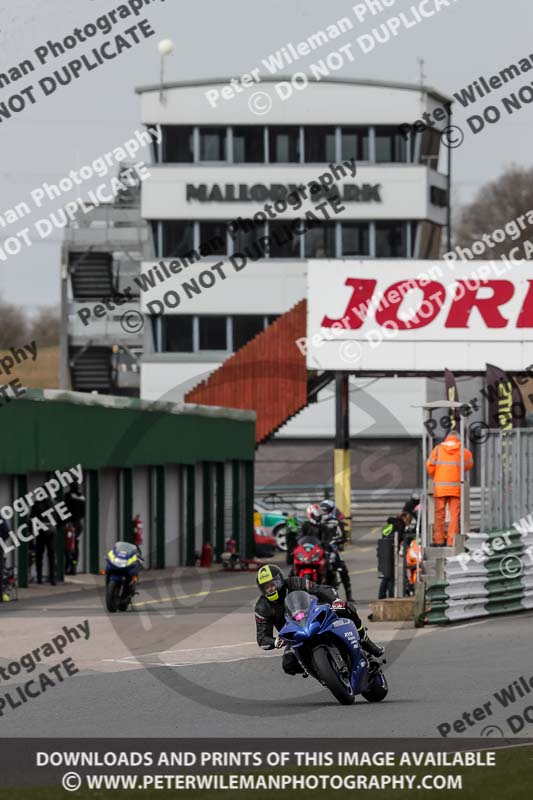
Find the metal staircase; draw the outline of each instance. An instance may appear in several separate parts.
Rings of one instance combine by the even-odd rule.
[[[114,386],[112,371],[112,348],[88,346],[79,350],[71,350],[71,379],[73,391],[88,392],[96,391],[103,394],[112,394]]]

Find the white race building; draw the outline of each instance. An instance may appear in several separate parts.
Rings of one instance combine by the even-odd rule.
[[[296,91],[286,103],[277,96],[272,78],[212,107],[205,93],[228,83],[228,79],[140,87],[143,124],[162,126],[162,141],[155,149],[151,177],[142,184],[142,215],[152,229],[154,260],[142,264],[147,290],[141,293],[141,307],[147,318],[141,374],[141,398],[179,400],[183,394],[272,321],[306,296],[306,273],[309,259],[373,258],[377,259],[438,258],[448,213],[447,151],[437,130],[450,124],[445,114],[437,112],[436,128],[402,135],[398,128],[446,106],[450,99],[432,90],[414,85],[340,79],[311,81],[306,91]],[[297,211],[292,207],[248,231],[244,223],[231,236],[227,224],[236,219],[248,220],[295,186],[312,182],[333,165],[353,159],[357,166],[355,177],[348,174],[337,182],[345,209],[299,236],[271,241],[270,251],[237,272],[229,258],[266,235],[271,237],[314,205],[310,201]],[[351,433],[381,439],[420,435],[420,415],[411,406],[426,400],[428,393],[424,378],[354,380],[354,386],[368,386],[364,393],[366,411],[351,413]],[[279,431],[276,442],[332,438],[334,430],[334,406],[330,389]],[[267,92],[273,104],[265,115],[253,114],[248,103],[254,91]],[[395,394],[394,413],[372,414],[373,401],[391,408],[391,393]],[[204,275],[212,267],[213,281]]]

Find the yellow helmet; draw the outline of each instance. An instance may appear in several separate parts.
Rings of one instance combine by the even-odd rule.
[[[272,564],[268,564],[260,567],[255,578],[262,595],[266,597],[270,602],[282,601],[285,597],[287,589],[286,588],[285,578],[280,568]]]

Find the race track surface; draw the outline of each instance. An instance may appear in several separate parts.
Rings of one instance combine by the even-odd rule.
[[[521,676],[533,676],[530,614],[472,621],[452,626],[415,629],[411,623],[369,623],[372,637],[387,646],[389,697],[381,704],[371,705],[358,697],[354,707],[342,707],[316,681],[282,674],[280,652],[263,653],[256,645],[253,608],[257,594],[252,573],[203,572],[180,580],[169,580],[167,576],[143,581],[134,613],[108,615],[104,606],[103,587],[15,603],[2,608],[2,648],[0,666],[4,666],[61,634],[62,628],[89,621],[90,638],[69,642],[62,656],[49,657],[32,672],[0,681],[0,696],[15,689],[64,658],[71,658],[80,672],[15,707],[4,706],[0,722],[0,736],[104,737],[311,736],[425,737],[438,735],[437,725],[453,721],[492,700],[489,713],[457,733],[466,736],[495,735],[486,727],[495,725],[510,736],[507,718],[527,704],[527,696],[506,710],[495,701],[492,694]],[[368,601],[377,597],[375,538],[368,535],[350,548],[346,556],[360,613],[366,621]],[[527,723],[520,735],[532,735],[533,726]]]

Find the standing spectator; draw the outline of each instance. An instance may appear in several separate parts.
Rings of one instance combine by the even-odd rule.
[[[399,517],[389,517],[386,524],[382,529],[381,534],[381,538],[378,542],[377,548],[378,568],[378,576],[381,580],[377,599],[394,598],[395,556],[395,533],[398,532],[398,543],[401,543],[405,526]]]
[[[75,544],[73,553],[67,553],[67,565],[66,574],[72,575],[76,575],[79,558],[79,540],[83,532],[86,504],[86,499],[79,483],[75,481],[70,487],[64,501],[67,508],[71,516],[75,534]]]
[[[433,491],[435,512],[433,537],[435,546],[446,546],[453,547],[455,538],[460,526],[461,486],[461,446],[459,434],[455,431],[451,431],[443,442],[435,447],[426,463],[427,471],[429,475],[433,480],[434,487]],[[473,462],[472,453],[464,447],[463,453],[465,473],[473,468]],[[446,505],[449,506],[450,520],[446,537],[445,533]]]
[[[37,577],[37,583],[42,584],[42,578],[43,556],[46,549],[48,559],[49,569],[49,581],[54,587],[56,583],[55,571],[56,563],[55,553],[56,539],[56,527],[41,517],[42,513],[53,507],[48,500],[35,501],[31,511],[31,518],[38,518],[40,523],[40,530],[35,539],[35,553]]]
[[[3,551],[0,547],[0,601],[5,602],[9,602],[11,598],[5,590],[4,580],[5,572],[5,560]],[[6,542],[9,537],[10,529],[6,521],[2,518],[0,518],[0,539]]]

